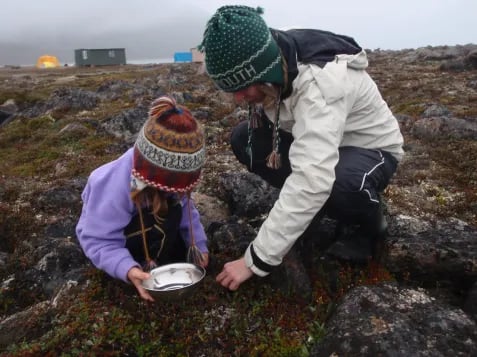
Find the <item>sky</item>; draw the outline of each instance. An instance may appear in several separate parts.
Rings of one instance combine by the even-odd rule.
[[[477,29],[475,17],[477,13],[477,0],[342,0],[338,1],[306,0],[257,0],[253,1],[185,0],[83,0],[76,1],[59,0],[10,0],[1,2],[2,16],[0,23],[0,65],[33,65],[39,56],[46,54],[56,55],[61,63],[74,63],[74,50],[80,48],[126,48],[127,61],[171,59],[175,52],[188,51],[200,43],[207,21],[221,5],[247,5],[253,7],[261,6],[264,10],[263,17],[269,27],[281,29],[298,28],[315,28],[352,36],[363,48],[370,49],[396,50],[429,46],[477,44]]]

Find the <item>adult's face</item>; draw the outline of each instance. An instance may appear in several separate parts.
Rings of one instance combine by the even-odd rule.
[[[249,104],[255,104],[262,103],[265,98],[265,94],[260,88],[260,84],[254,84],[233,93],[234,101],[238,104],[245,102]]]

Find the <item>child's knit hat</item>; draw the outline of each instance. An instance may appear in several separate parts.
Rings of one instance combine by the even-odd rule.
[[[189,192],[198,182],[202,167],[205,162],[205,144],[204,133],[199,123],[193,117],[188,109],[177,105],[174,99],[163,95],[152,102],[147,120],[140,131],[134,146],[134,156],[131,185],[131,191],[139,191],[146,186],[151,186],[167,192]]]
[[[246,6],[223,6],[216,11],[212,18],[208,21],[203,40],[199,48],[205,51],[205,61],[208,74],[221,89],[227,92],[234,92],[257,82],[267,82],[277,84],[283,84],[282,61],[278,46],[265,22],[260,15],[264,12],[261,8],[254,9]]]

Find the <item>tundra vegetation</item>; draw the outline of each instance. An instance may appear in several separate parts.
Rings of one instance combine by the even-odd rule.
[[[235,161],[227,143],[230,130],[241,118],[240,110],[234,107],[230,96],[219,92],[203,72],[200,64],[129,65],[118,67],[33,69],[29,68],[0,68],[0,108],[5,115],[0,123],[0,309],[2,323],[7,326],[8,319],[15,317],[17,326],[11,336],[5,327],[0,329],[1,356],[73,356],[96,355],[120,356],[308,356],[327,331],[327,321],[345,296],[356,287],[395,282],[405,286],[419,286],[420,281],[404,271],[396,275],[386,266],[373,263],[359,267],[343,263],[335,267],[336,275],[331,283],[329,272],[316,255],[307,272],[311,281],[311,298],[279,289],[269,280],[252,279],[237,292],[225,291],[215,281],[215,276],[225,261],[235,258],[228,250],[212,250],[213,264],[193,298],[172,302],[159,301],[152,305],[141,301],[132,287],[112,279],[90,265],[78,251],[73,229],[81,209],[79,195],[89,173],[96,167],[117,157],[130,146],[141,123],[112,130],[108,123],[127,117],[144,117],[148,103],[159,94],[170,94],[191,109],[206,130],[208,159],[197,193],[218,203],[222,198],[220,178],[222,173],[245,171]],[[475,69],[445,71],[442,59],[420,56],[418,51],[377,51],[370,51],[370,72],[399,121],[405,137],[407,151],[412,152],[412,160],[404,160],[384,195],[390,215],[400,214],[436,222],[453,217],[477,227],[477,130],[477,73]],[[69,276],[60,284],[54,284],[62,278],[41,274],[42,284],[32,272],[47,271],[43,266],[59,264],[49,255],[59,243],[69,245],[74,253],[62,262]],[[238,218],[256,227],[261,218]],[[45,245],[46,236],[51,245]]]

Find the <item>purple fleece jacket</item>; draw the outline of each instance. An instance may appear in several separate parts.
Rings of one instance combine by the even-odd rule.
[[[133,149],[131,148],[119,158],[100,167],[93,171],[82,194],[83,206],[81,215],[76,228],[77,237],[82,248],[86,255],[96,267],[104,271],[113,277],[128,282],[127,273],[133,266],[141,265],[134,260],[126,246],[126,238],[123,231],[137,211],[130,197],[130,182],[133,160]],[[207,238],[203,227],[200,221],[199,213],[191,199],[192,227],[197,246],[203,254],[207,252]],[[180,225],[180,232],[187,246],[190,246],[188,199],[185,195],[182,201],[183,210]]]

